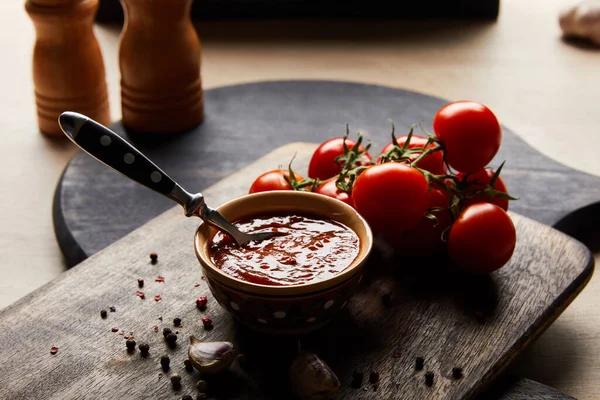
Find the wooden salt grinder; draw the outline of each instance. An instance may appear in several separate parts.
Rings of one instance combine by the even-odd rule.
[[[55,137],[65,137],[58,126],[58,115],[67,110],[83,113],[103,124],[110,124],[110,116],[104,65],[101,52],[93,31],[94,18],[98,5],[98,0],[28,0],[25,4],[25,8],[34,24],[36,32],[36,40],[33,53],[33,75],[39,128],[43,134]]]
[[[153,133],[174,133],[189,130],[201,123],[204,117],[203,96],[200,69],[201,56],[200,42],[191,21],[190,14],[192,0],[121,0],[125,13],[125,25],[121,35],[119,57],[121,76],[121,91],[123,124],[134,131]]]

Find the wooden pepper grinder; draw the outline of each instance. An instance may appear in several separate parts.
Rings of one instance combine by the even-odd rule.
[[[27,0],[24,7],[35,25],[36,39],[33,54],[33,75],[39,128],[42,133],[49,136],[64,136],[58,124],[58,116],[64,111],[69,110],[82,113],[104,124],[110,123],[110,116],[104,65],[101,52],[93,31],[94,18],[98,5],[98,0]]]
[[[203,95],[200,70],[200,42],[191,21],[190,14],[192,0],[121,0],[125,13],[125,25],[121,34],[119,56],[121,75],[121,89],[123,124],[134,131],[153,133],[174,133],[190,130],[202,122],[204,115]]]

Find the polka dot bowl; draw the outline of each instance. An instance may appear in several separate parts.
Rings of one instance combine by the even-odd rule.
[[[353,208],[338,200],[314,193],[291,191],[272,191],[243,196],[222,205],[218,209],[226,218],[233,220],[276,212],[307,213],[333,219],[347,226],[357,234],[360,240],[360,249],[357,257],[345,270],[327,279],[307,284],[283,286],[274,286],[251,283],[234,277],[222,271],[212,263],[209,253],[209,242],[216,232],[214,228],[204,223],[199,226],[195,236],[195,251],[212,294],[221,305],[243,324],[255,330],[276,334],[295,334],[313,331],[327,324],[345,306],[358,288],[366,261],[372,249],[373,241],[371,230],[365,221]]]

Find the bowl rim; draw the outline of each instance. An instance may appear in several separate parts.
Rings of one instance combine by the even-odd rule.
[[[219,282],[234,289],[256,294],[275,296],[285,296],[318,292],[324,291],[335,287],[352,278],[364,265],[372,250],[374,241],[373,234],[366,220],[351,206],[337,199],[319,194],[310,192],[283,190],[277,190],[243,195],[226,202],[217,207],[219,211],[236,203],[244,204],[249,198],[260,197],[267,197],[284,198],[290,196],[304,196],[307,200],[305,209],[297,208],[298,212],[305,212],[330,218],[353,230],[359,238],[360,244],[359,253],[349,266],[339,273],[328,278],[307,284],[284,285],[280,286],[259,284],[242,280],[224,272],[215,265],[208,256],[208,249],[204,252],[200,249],[206,246],[206,241],[200,240],[201,230],[214,229],[202,221],[195,231],[194,238],[194,247],[196,255],[203,269],[207,269],[218,277]],[[348,213],[357,220],[364,230],[364,235],[358,232],[341,221],[334,215],[326,215],[309,206],[315,206],[316,202],[325,202],[341,210],[340,214]],[[250,210],[244,214],[251,217],[254,213]],[[212,238],[214,233],[206,236]]]

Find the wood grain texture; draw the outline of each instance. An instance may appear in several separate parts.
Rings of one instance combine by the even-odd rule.
[[[498,379],[486,393],[478,398],[478,400],[492,399],[503,400],[575,400],[575,398],[562,393],[550,387],[528,379],[509,376],[503,379]]]
[[[200,376],[183,371],[186,338],[192,333],[206,340],[231,339],[248,356],[245,368],[237,366],[220,378],[207,378],[215,398],[243,399],[288,398],[285,374],[296,346],[295,338],[258,335],[237,326],[210,296],[208,309],[201,313],[193,303],[198,296],[208,292],[193,251],[192,240],[198,221],[184,218],[180,207],[171,209],[37,291],[0,312],[0,324],[6,328],[0,338],[0,358],[7,361],[0,366],[1,397],[6,399],[89,398],[172,398],[196,391],[193,385]],[[300,338],[303,347],[318,354],[334,369],[343,384],[339,398],[358,399],[407,399],[470,398],[480,392],[507,364],[560,314],[589,280],[594,266],[588,249],[564,234],[512,212],[519,238],[515,254],[509,265],[491,276],[476,278],[451,271],[436,259],[429,265],[401,260],[379,245],[370,259],[364,285],[343,313],[333,323],[318,332]],[[248,177],[297,153],[298,171],[304,170],[313,145],[297,143],[282,148],[205,191],[208,204],[218,204],[247,192]],[[112,327],[134,332],[137,341],[151,344],[149,359],[127,354],[123,337],[110,331]],[[166,377],[159,378],[159,357],[169,353],[174,369],[183,376],[183,390],[174,394]],[[153,332],[153,326],[172,327],[174,317],[183,318],[178,349],[168,350],[160,333]],[[380,372],[381,379],[376,388],[365,383],[362,389],[352,389],[349,385],[354,370]],[[205,332],[199,320],[204,314],[213,318],[215,329]],[[145,300],[136,296],[138,276],[145,278]],[[461,366],[465,376],[458,381],[451,378],[451,368]],[[424,371],[435,372],[433,387],[424,385]],[[417,356],[425,357],[425,371],[413,370]],[[157,264],[152,266],[147,255],[154,250],[160,256]],[[116,311],[101,319],[99,311],[115,305]],[[478,323],[473,315],[478,310],[487,316],[484,324]],[[383,305],[381,295],[392,293],[391,305]],[[57,355],[49,354],[50,346],[60,347]],[[153,282],[158,275],[165,276],[165,283]],[[157,293],[163,297],[158,303],[153,298]]]
[[[353,137],[360,130],[373,144],[373,154],[377,154],[391,139],[389,118],[395,122],[398,135],[407,132],[412,124],[419,123],[430,131],[433,117],[446,100],[414,92],[380,86],[330,81],[276,81],[224,87],[206,91],[206,107],[208,118],[204,124],[186,134],[170,138],[127,133],[119,123],[112,125],[116,132],[125,136],[189,191],[204,189],[277,147],[298,140],[319,143],[329,138],[343,135],[348,121]],[[73,265],[110,244],[172,206],[169,200],[155,195],[81,152],[70,162],[57,187],[53,211],[57,238],[69,264]],[[579,208],[590,206],[584,214],[570,220],[561,229],[576,237],[590,231],[589,220],[600,220],[600,178],[568,168],[542,155],[508,129],[504,127],[502,147],[491,165],[496,167],[506,160],[502,176],[511,193],[521,199],[511,207],[514,211],[549,225],[553,225]],[[286,166],[291,158],[280,162]]]

